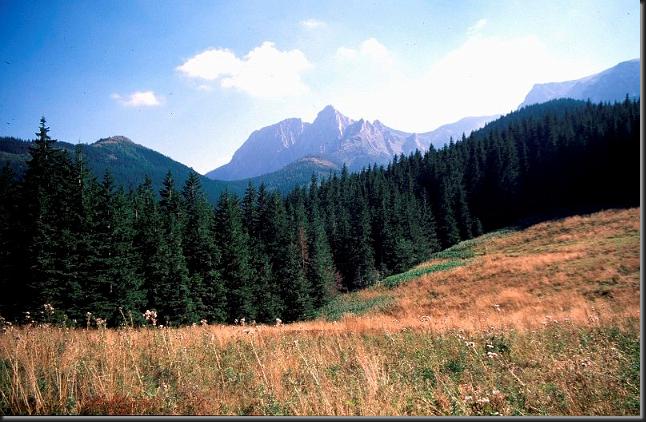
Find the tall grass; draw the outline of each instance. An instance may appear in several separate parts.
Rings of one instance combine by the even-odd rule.
[[[407,281],[418,278],[421,276],[458,267],[464,265],[464,262],[453,260],[455,261],[449,261],[427,266],[421,266],[408,271],[390,276],[379,282],[377,285],[382,285],[388,288],[393,288]]]
[[[0,335],[0,414],[5,415],[250,415],[640,415],[639,209],[602,212],[538,225],[526,230],[474,239],[404,274],[389,287],[382,286],[338,297],[317,320],[279,326],[248,327],[215,325],[178,328],[73,329],[52,326],[6,328]]]
[[[222,338],[218,327],[91,331],[50,328],[14,330],[2,340],[0,371],[0,408],[3,414],[70,414],[75,415],[132,414],[295,415],[639,415],[639,321],[623,321],[611,327],[553,324],[541,331],[432,332],[423,330],[406,330],[391,333],[315,332],[302,333],[283,331],[278,327],[265,327],[246,335],[239,326],[234,337]]]

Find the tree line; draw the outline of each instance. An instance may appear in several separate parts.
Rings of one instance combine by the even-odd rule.
[[[401,272],[428,258],[431,253],[527,217],[639,205],[639,101],[626,100],[612,105],[562,99],[526,107],[442,148],[395,157],[387,166],[371,166],[351,175],[346,168],[323,181],[313,177],[309,186],[297,187],[285,196],[250,184],[242,198],[224,191],[215,205],[207,201],[196,173],[191,173],[184,184],[177,187],[169,171],[159,192],[154,191],[149,177],[129,192],[116,185],[109,171],[99,181],[89,171],[80,149],[72,156],[56,146],[43,119],[29,152],[31,156],[25,176],[18,181],[7,166],[0,175],[0,315],[23,322],[27,311],[36,316],[47,303],[59,318],[84,322],[90,312],[114,327],[129,320],[142,324],[144,310],[155,310],[161,324],[179,325],[205,321],[230,323],[239,318],[261,322],[308,320],[337,293],[363,288],[390,274]]]

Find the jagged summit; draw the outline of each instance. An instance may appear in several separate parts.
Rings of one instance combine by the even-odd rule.
[[[340,166],[345,163],[352,171],[374,163],[386,163],[395,155],[408,154],[417,150],[427,149],[431,144],[448,142],[448,138],[440,139],[431,132],[414,134],[396,130],[388,127],[378,120],[371,122],[365,119],[354,120],[344,115],[331,105],[326,105],[317,115],[311,124],[295,118],[287,119],[270,126],[254,131],[247,140],[235,153],[231,162],[208,173],[208,178],[224,180],[236,180],[270,173],[306,156],[319,156]],[[479,120],[474,127],[466,128],[467,133],[487,123]]]

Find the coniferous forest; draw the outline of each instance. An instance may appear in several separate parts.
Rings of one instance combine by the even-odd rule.
[[[160,324],[177,325],[198,322],[231,322],[242,317],[260,322],[301,320],[317,316],[317,310],[335,294],[367,287],[386,276],[406,270],[434,252],[483,233],[530,218],[606,208],[639,206],[639,102],[626,99],[623,103],[599,104],[570,100],[557,100],[520,109],[447,146],[394,159],[388,166],[372,166],[352,175],[346,170],[325,180],[312,179],[310,186],[295,188],[284,196],[251,183],[242,197],[224,192],[215,205],[208,202],[195,172],[179,187],[169,172],[160,192],[154,190],[150,179],[143,180],[136,190],[124,191],[107,172],[99,181],[89,171],[80,150],[72,155],[58,148],[42,118],[24,177],[17,178],[7,166],[0,175],[0,315],[24,322],[26,312],[36,316],[46,304],[55,310],[49,317],[84,324],[88,312],[115,327],[127,321],[142,323],[145,310],[156,310]]]

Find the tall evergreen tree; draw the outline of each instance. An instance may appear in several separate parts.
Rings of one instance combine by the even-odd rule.
[[[182,191],[184,209],[186,216],[183,234],[183,250],[190,279],[190,294],[195,307],[196,315],[209,321],[222,322],[226,321],[226,291],[218,268],[220,264],[220,253],[217,247],[212,229],[213,225],[213,214],[203,192],[199,177],[196,172],[190,171]]]
[[[152,185],[152,180],[147,176],[144,181],[137,189],[133,198],[134,223],[135,231],[134,243],[137,259],[137,273],[143,281],[146,295],[146,308],[155,311],[161,302],[159,291],[160,285],[159,281],[167,277],[167,267],[162,252],[165,248],[166,239],[163,232],[162,221],[159,208]]]
[[[21,235],[21,245],[16,245],[22,257],[20,265],[27,281],[22,300],[26,307],[36,310],[47,303],[56,308],[65,308],[80,299],[81,292],[75,274],[73,255],[76,247],[74,235],[72,231],[74,215],[71,209],[73,193],[72,165],[65,152],[54,147],[55,141],[49,135],[49,129],[43,116],[40,121],[37,137],[29,151],[32,159],[28,161],[22,191]]]
[[[160,193],[160,210],[163,232],[164,242],[161,249],[162,261],[165,267],[163,277],[159,279],[157,292],[159,301],[156,306],[160,317],[168,323],[184,323],[196,321],[195,307],[192,301],[189,286],[190,281],[182,246],[182,237],[183,215],[180,197],[174,186],[174,179],[169,171],[163,183],[163,187]]]
[[[220,197],[216,210],[214,231],[217,235],[216,239],[221,253],[221,266],[220,271],[226,287],[227,295],[227,311],[229,322],[243,317],[250,320],[256,318],[256,311],[253,299],[253,287],[254,275],[252,270],[249,247],[249,238],[242,224],[242,214],[237,198],[225,191]]]
[[[310,282],[313,305],[315,308],[319,308],[326,304],[335,293],[336,274],[335,267],[325,231],[323,218],[321,217],[316,176],[313,176],[309,192],[309,225],[308,242],[309,260],[307,264],[307,278]]]

